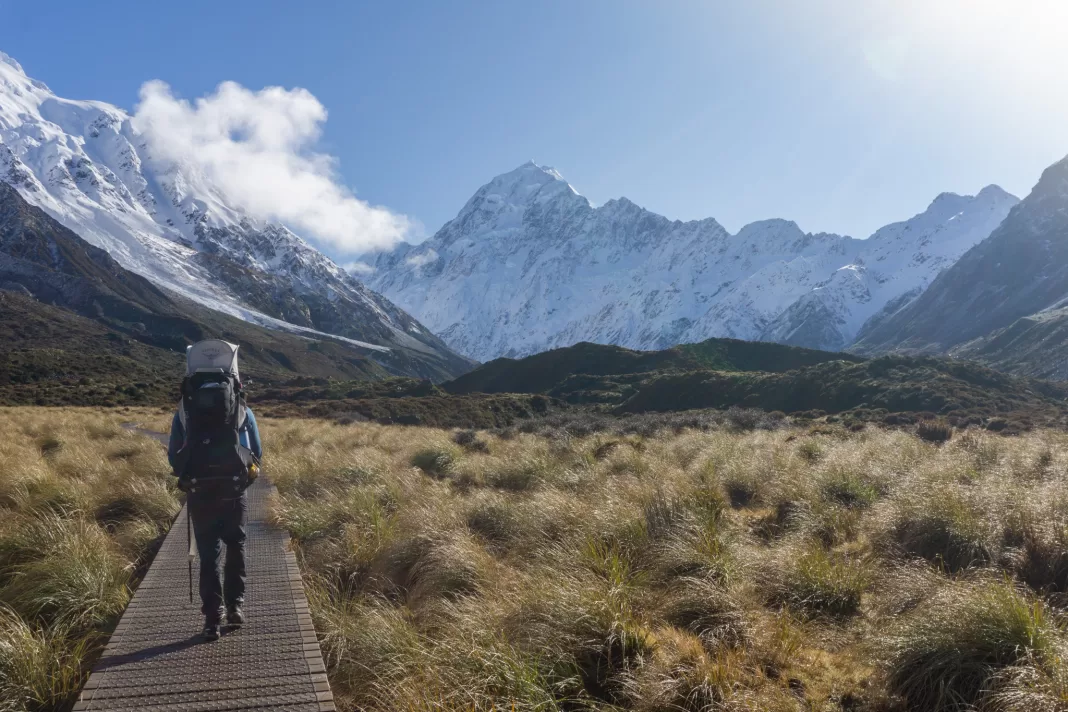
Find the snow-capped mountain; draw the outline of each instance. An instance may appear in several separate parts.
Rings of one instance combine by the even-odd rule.
[[[861,335],[857,349],[867,354],[894,350],[917,353],[948,353],[1028,375],[1062,380],[1068,377],[1068,157],[1047,168],[1029,195],[1020,202],[988,238],[965,253],[957,262],[940,274],[917,300]]]
[[[906,221],[886,225],[860,244],[855,261],[836,269],[828,280],[800,298],[774,320],[762,334],[762,340],[833,350],[845,349],[866,331],[919,296],[937,274],[954,264],[967,250],[984,239],[1002,222],[1018,199],[996,186],[987,186],[975,197],[944,193],[939,195],[924,212]]]
[[[311,334],[328,333],[380,354],[384,361],[431,361],[431,366],[414,365],[411,372],[424,375],[456,374],[470,366],[413,318],[365,286],[284,226],[256,221],[229,206],[224,196],[202,175],[188,165],[155,160],[125,111],[103,102],[67,100],[56,96],[42,83],[28,77],[16,61],[0,51],[0,180],[14,186],[27,201],[37,206],[95,246],[104,249],[123,266],[166,289],[224,313],[273,328]]]
[[[529,163],[496,178],[476,192],[460,213],[422,245],[403,244],[392,251],[367,260],[374,267],[366,282],[416,316],[457,351],[478,360],[523,355],[584,340],[649,350],[716,337],[778,341],[817,348],[840,349],[852,343],[862,326],[888,306],[900,308],[965,251],[985,238],[1006,215],[1017,199],[992,185],[973,197],[943,194],[915,218],[883,228],[866,241],[832,234],[809,234],[787,220],[766,220],[747,225],[733,236],[714,220],[676,222],[646,210],[623,198],[595,208],[554,170]]]

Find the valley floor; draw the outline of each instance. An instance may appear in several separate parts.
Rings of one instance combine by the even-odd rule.
[[[970,430],[939,446],[903,431],[782,428],[775,430],[684,430],[648,435],[492,435],[290,420],[266,425],[271,474],[280,489],[277,516],[297,541],[335,691],[345,709],[686,710],[1068,710],[1068,634],[1060,607],[1068,590],[1068,532],[1065,528],[1068,435],[1047,430],[1012,439]]]
[[[970,429],[939,445],[902,430],[791,427],[770,419],[727,418],[628,433],[571,424],[534,433],[457,431],[263,417],[267,472],[279,490],[273,516],[293,534],[338,705],[349,710],[1068,710],[1068,631],[1062,611],[1068,591],[1068,433],[1044,429],[1014,438]],[[163,432],[170,412],[0,408],[0,710],[59,710],[71,699],[179,504],[159,443],[122,428],[129,420]]]

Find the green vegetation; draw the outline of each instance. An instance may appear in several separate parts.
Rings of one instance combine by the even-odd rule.
[[[700,367],[711,370],[782,372],[813,366],[830,361],[861,362],[864,358],[843,352],[830,352],[784,345],[770,342],[759,342],[716,338],[693,344],[680,345],[675,349],[692,357]]]
[[[972,363],[942,359],[893,356],[864,360],[854,356],[786,347],[775,344],[714,340],[658,352],[636,352],[613,347],[582,344],[517,360],[499,359],[441,386],[452,393],[494,392],[543,393],[561,403],[616,415],[737,408],[778,412],[805,419],[824,419],[858,428],[867,423],[917,427],[922,437],[936,443],[950,440],[954,429],[974,425],[1013,435],[1038,426],[1060,426],[1068,421],[1068,389],[1065,385],[1008,376]]]
[[[887,357],[865,361],[853,356],[769,344],[716,339],[654,353],[584,343],[518,360],[498,359],[441,386],[420,378],[389,377],[386,366],[331,340],[314,341],[263,329],[204,310],[197,322],[165,320],[150,329],[105,316],[93,319],[10,292],[0,291],[0,404],[65,405],[168,405],[176,400],[184,343],[197,337],[219,336],[242,344],[242,364],[251,403],[263,413],[279,417],[306,416],[390,424],[487,429],[517,427],[524,422],[573,415],[571,426],[584,417],[604,428],[603,414],[621,417],[662,412],[684,412],[725,411],[732,408],[752,419],[822,420],[859,429],[869,423],[915,428],[921,437],[937,443],[952,439],[954,429],[977,425],[1008,435],[1068,423],[1068,388],[1058,384],[1007,376],[971,363],[931,358]],[[174,348],[157,346],[159,330],[173,327]]]
[[[469,428],[501,428],[513,425],[522,420],[541,417],[563,404],[543,395],[513,394],[477,394],[453,396],[428,381],[411,378],[393,378],[376,381],[333,380],[324,378],[298,378],[250,390],[250,402],[259,412],[279,417],[309,416],[319,418],[332,418],[342,422],[367,421],[390,424]]]
[[[595,344],[586,342],[537,354],[520,360],[506,358],[496,359],[444,385],[447,391],[455,394],[480,393],[548,393],[571,377],[589,376],[594,377],[619,376],[704,369],[728,371],[756,371],[779,372],[810,366],[831,360],[862,361],[859,357],[762,342],[748,342],[731,339],[711,339],[697,344],[683,345],[661,351],[636,351],[616,346]]]
[[[385,369],[335,342],[317,342],[263,329],[220,315],[216,324],[212,313],[205,310],[205,324],[186,337],[176,334],[174,346],[162,347],[153,343],[137,325],[94,320],[13,292],[0,291],[0,405],[161,405],[177,402],[177,387],[184,370],[184,347],[194,340],[216,336],[242,344],[242,372],[246,380],[264,384],[287,381],[296,373],[346,379],[361,378],[381,379],[388,375]]]
[[[881,420],[892,423],[908,422],[908,418],[886,418],[892,414],[912,414],[915,420],[923,413],[944,415],[951,425],[976,425],[1011,416],[1014,429],[1025,429],[1036,423],[1060,424],[1068,413],[1063,402],[1068,393],[1062,386],[1011,377],[971,363],[929,358],[885,357],[859,363],[836,361],[785,373],[750,373],[736,374],[713,371],[660,375],[641,383],[634,394],[619,405],[622,412],[723,408],[734,405],[793,413],[819,411],[835,414],[848,413],[860,420]]]
[[[905,703],[909,710],[944,710],[973,709],[985,703],[985,708],[1014,710],[1061,709],[1064,703],[1062,687],[1058,706],[1046,707],[1040,703],[1041,694],[1028,684],[1020,686],[1016,683],[1021,674],[1026,679],[1064,673],[1063,649],[1066,630],[1054,611],[1031,594],[1006,581],[952,582],[924,603],[917,614],[902,622],[889,638],[889,686]]]

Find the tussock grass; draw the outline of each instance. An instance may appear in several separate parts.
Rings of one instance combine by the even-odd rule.
[[[77,693],[104,639],[102,634],[124,609],[139,571],[180,507],[161,445],[121,427],[124,422],[159,419],[160,413],[20,408],[0,408],[0,711],[63,709]]]
[[[355,710],[871,710],[1064,710],[1067,641],[1057,609],[1068,592],[1066,462],[1067,435],[1044,431],[1010,439],[982,431],[957,431],[948,441],[928,442],[910,431],[764,428],[750,417],[649,428],[568,422],[497,432],[412,431],[367,423],[344,426],[308,421],[266,421],[265,439],[286,444],[270,468],[280,490],[274,515],[294,533],[304,570],[316,581],[312,602],[341,708]]]
[[[419,450],[411,456],[411,464],[429,475],[443,477],[449,474],[457,457],[452,448],[430,447]]]
[[[29,620],[61,621],[75,628],[86,629],[101,625],[121,613],[129,599],[132,567],[118,552],[105,531],[93,521],[76,515],[63,517],[46,510],[43,514],[32,512],[13,522],[14,533],[3,540],[4,558],[7,562],[0,587],[0,598]]]
[[[916,433],[919,438],[925,441],[938,444],[948,442],[953,436],[953,428],[948,422],[933,420],[930,421],[926,420],[920,422],[917,426]]]
[[[546,423],[496,433],[264,418],[261,426],[270,454],[267,471],[279,490],[272,516],[293,535],[339,707],[345,710],[851,710],[1068,710],[1067,636],[1060,612],[1068,597],[1068,435],[1046,430],[1008,439],[983,430],[957,430],[948,441],[928,442],[913,432],[824,426],[804,431],[742,412],[718,418]],[[177,508],[160,447],[121,429],[123,415],[63,418],[27,408],[0,420],[0,695],[9,709],[50,709],[69,699],[94,653],[96,632],[122,608],[138,569]],[[165,430],[162,414],[142,414],[143,421]]]
[[[0,710],[10,711],[54,709],[76,696],[87,676],[88,663],[92,656],[94,638],[78,634],[64,625],[45,627],[33,624],[11,609],[0,607]]]
[[[1064,640],[1064,628],[1056,613],[1029,593],[1006,581],[978,581],[948,585],[899,624],[896,632],[886,640],[889,656],[889,685],[906,703],[911,710],[965,710],[981,706],[992,707],[996,698],[1008,703],[1023,689],[1034,687],[1049,689],[1058,674],[1060,646]],[[997,697],[992,695],[1000,680],[1003,688]]]
[[[871,572],[868,563],[829,552],[820,545],[811,545],[799,550],[786,548],[777,560],[772,560],[763,575],[769,602],[778,605],[785,605],[804,615],[848,616],[858,612],[862,597],[871,582]]]

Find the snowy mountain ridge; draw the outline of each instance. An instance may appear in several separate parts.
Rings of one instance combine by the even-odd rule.
[[[807,347],[839,350],[850,345],[868,324],[906,305],[939,273],[992,232],[1018,200],[996,186],[987,186],[976,197],[942,193],[918,216],[882,228],[865,241],[826,233],[804,233],[794,222],[778,219],[753,222],[732,235],[713,219],[685,222],[669,220],[620,197],[595,208],[555,171],[530,162],[498,177],[479,189],[454,219],[422,245],[405,244],[368,260],[374,270],[364,278],[370,286],[412,313],[459,352],[482,361],[501,356],[517,357],[585,340],[653,350],[715,337],[776,341]]]
[[[105,250],[122,265],[165,288],[211,308],[268,327],[312,335],[324,332],[383,355],[396,347],[439,359],[460,371],[464,362],[414,319],[365,286],[285,226],[257,221],[230,206],[213,184],[190,165],[156,160],[124,110],[103,102],[70,100],[56,96],[46,85],[27,76],[18,62],[0,51],[0,180],[14,186],[24,198],[94,245]]]

